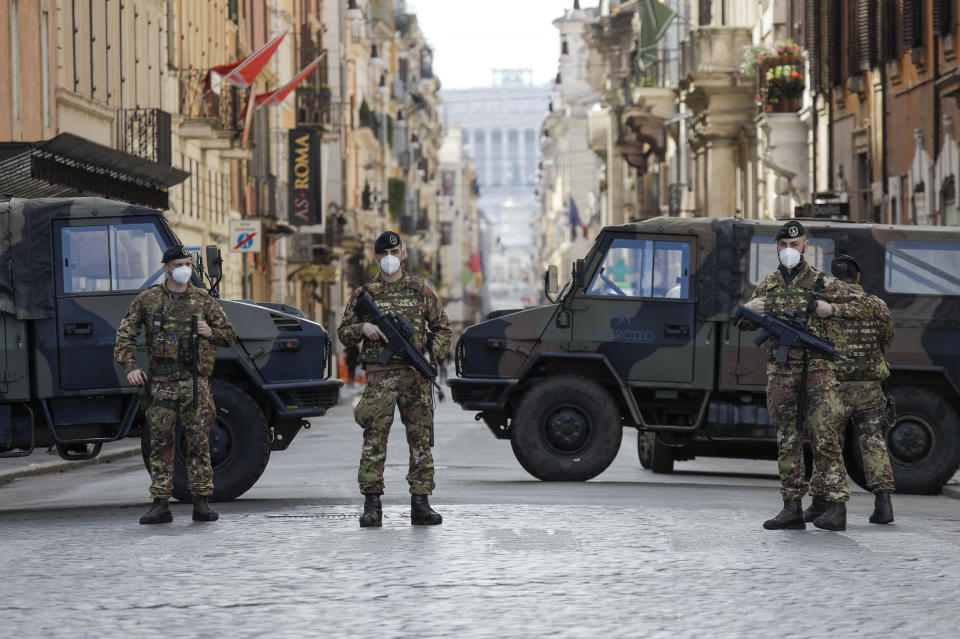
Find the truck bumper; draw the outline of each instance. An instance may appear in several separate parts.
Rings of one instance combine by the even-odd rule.
[[[308,380],[304,381],[266,384],[262,387],[270,397],[277,415],[281,417],[304,417],[323,416],[328,409],[338,404],[340,390],[343,384],[342,380]]]
[[[451,388],[453,401],[466,410],[486,411],[490,410],[499,411],[504,409],[508,398],[519,380],[513,379],[483,378],[456,378],[448,381]]]

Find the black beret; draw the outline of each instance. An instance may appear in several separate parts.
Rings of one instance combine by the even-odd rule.
[[[854,268],[857,273],[861,272],[858,264],[852,256],[844,254],[842,254],[833,258],[831,262],[831,271],[835,265],[842,264],[850,264]]]
[[[782,225],[775,236],[775,240],[786,239],[791,239],[805,235],[805,230],[801,223],[795,220],[791,220]]]
[[[384,253],[389,249],[402,247],[402,242],[400,236],[396,233],[392,231],[386,231],[377,238],[374,245],[375,253]]]
[[[173,260],[192,257],[187,248],[181,245],[176,245],[165,250],[161,262],[165,264]]]

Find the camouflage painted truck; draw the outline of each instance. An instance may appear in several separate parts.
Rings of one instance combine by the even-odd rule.
[[[136,294],[161,280],[163,250],[179,242],[160,211],[97,198],[0,200],[0,457],[26,456],[41,447],[54,446],[64,459],[86,459],[98,455],[103,444],[145,432],[141,396],[113,360],[116,328]],[[272,452],[288,447],[308,417],[319,416],[337,403],[341,381],[332,378],[331,345],[323,326],[300,317],[254,303],[220,300],[239,336],[235,347],[219,349],[211,382],[218,413],[211,429],[210,443],[216,500],[234,499],[252,487],[264,470]],[[204,275],[214,291],[221,275],[219,250],[212,245],[206,249],[206,273],[199,258],[192,284],[202,287]],[[183,461],[184,442],[181,435],[177,450],[174,497],[190,500]],[[146,354],[141,333],[137,358],[146,370]],[[144,459],[148,455],[149,437],[143,437]]]
[[[466,330],[454,350],[458,377],[450,381],[454,401],[484,421],[496,437],[510,440],[517,459],[526,470],[541,480],[583,481],[599,474],[612,462],[620,446],[623,427],[638,428],[640,463],[659,472],[671,472],[674,461],[701,455],[776,459],[776,440],[764,400],[766,349],[752,343],[759,333],[741,333],[731,320],[737,306],[747,300],[758,282],[778,265],[773,237],[781,221],[658,218],[602,230],[586,257],[574,263],[571,281],[552,304],[514,312],[498,312]],[[898,491],[934,493],[956,472],[960,458],[960,228],[858,224],[818,220],[804,222],[811,242],[807,260],[827,271],[834,254],[854,255],[861,267],[863,288],[887,301],[897,330],[888,358],[892,374],[884,386],[894,402],[888,439]],[[863,487],[862,466],[848,436],[845,457],[851,477]],[[547,272],[548,298],[556,296],[556,268]]]

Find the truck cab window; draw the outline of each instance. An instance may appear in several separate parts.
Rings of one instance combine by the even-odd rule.
[[[62,228],[63,276],[64,293],[101,292],[110,290],[110,266],[108,258],[108,228],[104,226],[83,226]]]
[[[631,239],[615,239],[610,245],[601,267],[594,276],[587,290],[587,295],[641,297],[645,298],[690,299],[689,274],[690,244],[686,242]]]
[[[156,283],[162,274],[161,262],[164,246],[156,226],[152,224],[120,224],[105,226],[64,227],[61,231],[63,288],[65,293],[83,293],[139,290]]]
[[[886,245],[884,288],[891,293],[960,295],[960,244],[943,242],[901,241],[891,241]]]

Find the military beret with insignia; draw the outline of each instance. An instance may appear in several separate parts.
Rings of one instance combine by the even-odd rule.
[[[190,253],[187,248],[181,245],[178,245],[167,248],[163,254],[162,261],[165,264],[173,260],[191,257]]]
[[[400,236],[396,233],[392,231],[386,231],[377,238],[374,245],[375,253],[384,253],[390,249],[402,247],[402,242]]]
[[[793,239],[805,235],[805,230],[801,223],[795,220],[791,220],[782,225],[779,229],[775,237],[775,240],[788,239]]]

